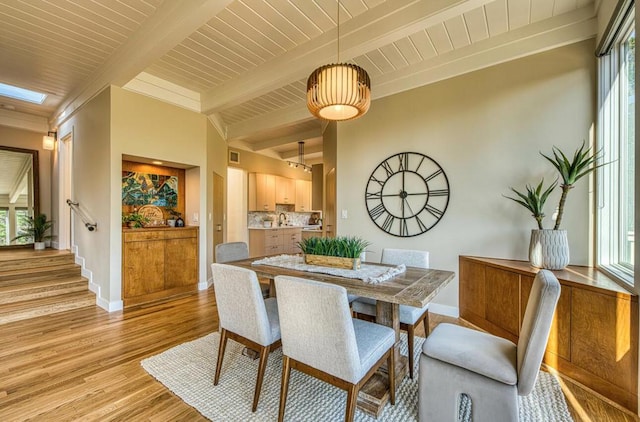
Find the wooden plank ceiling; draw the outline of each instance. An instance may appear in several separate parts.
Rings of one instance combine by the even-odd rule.
[[[297,155],[297,140],[309,140],[309,151],[317,151],[322,124],[310,116],[304,105],[307,75],[319,65],[337,61],[339,32],[339,58],[365,68],[372,79],[372,94],[375,99],[502,62],[593,37],[596,32],[594,1],[586,0],[341,0],[339,26],[337,0],[190,0],[188,6],[172,0],[7,0],[0,3],[0,81],[49,94],[42,107],[0,97],[0,107],[48,117],[53,127],[109,83],[120,86],[207,114],[230,145],[285,159]]]

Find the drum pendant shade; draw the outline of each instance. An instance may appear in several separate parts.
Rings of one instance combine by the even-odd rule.
[[[352,119],[362,116],[368,111],[370,104],[370,80],[366,71],[357,65],[349,64],[329,64],[316,69],[309,77],[307,83],[307,106],[311,113],[316,117],[327,120],[339,121]]]

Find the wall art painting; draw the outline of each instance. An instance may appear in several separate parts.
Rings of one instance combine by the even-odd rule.
[[[127,171],[122,171],[122,204],[138,206],[141,205],[152,205],[172,208],[177,206],[178,202],[178,176],[161,175]]]

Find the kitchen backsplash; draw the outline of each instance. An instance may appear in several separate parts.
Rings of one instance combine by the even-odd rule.
[[[264,227],[264,217],[271,217],[273,227],[278,227],[278,220],[280,213],[284,213],[286,217],[286,224],[296,226],[305,226],[309,225],[309,220],[312,214],[316,214],[316,216],[320,217],[320,213],[316,212],[315,213],[307,212],[295,212],[288,210],[294,206],[280,205],[276,205],[276,212],[258,212],[250,211],[248,214],[248,227]]]

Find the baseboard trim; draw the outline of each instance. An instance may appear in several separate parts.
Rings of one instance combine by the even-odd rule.
[[[204,282],[199,282],[198,285],[198,290],[202,291],[203,290],[207,290],[211,284],[208,280]]]
[[[459,308],[457,307],[435,303],[431,303],[429,306],[429,312],[454,318],[459,318]]]

